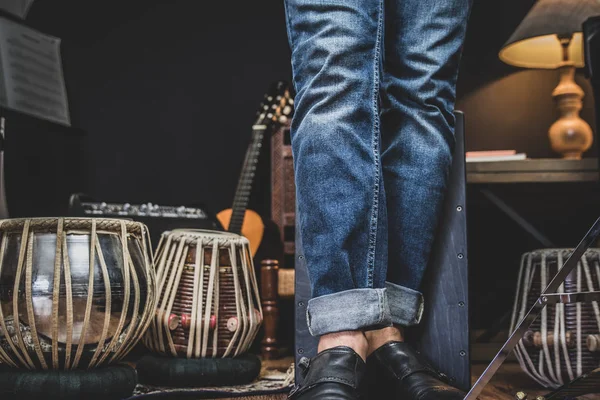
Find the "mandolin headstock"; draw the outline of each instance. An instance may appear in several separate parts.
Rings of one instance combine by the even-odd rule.
[[[270,128],[274,125],[286,123],[293,113],[293,106],[294,102],[289,85],[286,81],[277,81],[271,86],[269,90],[264,96],[258,111],[256,121],[254,125],[255,127],[264,126],[264,130]]]

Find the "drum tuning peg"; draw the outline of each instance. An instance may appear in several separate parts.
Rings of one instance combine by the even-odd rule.
[[[255,311],[255,315],[257,319],[259,322],[259,324],[262,323],[263,319],[261,313],[258,309],[255,308],[254,311]]]
[[[182,327],[185,329],[189,329],[191,324],[191,318],[190,316],[186,314],[182,314],[180,319]]]
[[[232,317],[228,319],[227,324],[227,328],[230,332],[234,332],[237,330],[238,326],[238,321],[237,317]]]
[[[171,314],[169,317],[168,322],[168,326],[171,331],[175,330],[179,325],[181,320],[181,318],[174,314]]]
[[[517,393],[516,394],[515,399],[518,400],[527,400],[527,394],[525,392],[521,391]]]
[[[540,331],[536,331],[528,330],[524,335],[522,340],[524,345],[531,348],[543,348],[544,344],[542,333]],[[574,336],[571,331],[566,331],[563,338],[557,338],[560,342],[564,341],[564,342],[568,348],[573,348],[575,345]],[[549,333],[543,336],[546,340],[546,346],[554,346],[555,338],[553,333]]]
[[[181,326],[186,330],[190,328],[191,324],[191,316],[187,314],[182,314],[181,317]],[[209,328],[210,330],[214,330],[216,327],[216,317],[215,315],[211,315],[210,319]]]
[[[587,340],[587,346],[590,352],[600,352],[600,334],[594,334],[592,335],[588,335]]]

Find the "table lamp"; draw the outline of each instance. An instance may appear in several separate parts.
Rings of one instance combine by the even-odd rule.
[[[567,159],[581,159],[582,153],[590,148],[593,138],[591,127],[579,116],[584,92],[574,79],[576,67],[584,67],[582,24],[589,16],[600,15],[600,0],[539,0],[532,8],[499,52],[499,59],[508,64],[524,68],[555,69],[560,70],[560,81],[552,94],[560,114],[558,120],[553,123],[549,130],[549,137],[552,149]]]

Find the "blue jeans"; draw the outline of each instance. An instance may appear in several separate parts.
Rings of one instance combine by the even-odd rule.
[[[394,324],[409,326],[419,324],[424,305],[420,287],[433,243],[450,168],[454,141],[454,119],[455,89],[460,56],[471,0],[285,0],[288,36],[292,52],[292,67],[296,94],[292,133],[298,211],[297,220],[313,293],[307,309],[308,328],[314,336],[341,331],[377,328]]]

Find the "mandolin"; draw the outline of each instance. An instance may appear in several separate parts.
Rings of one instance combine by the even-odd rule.
[[[285,123],[292,113],[293,109],[293,103],[288,84],[282,80],[274,83],[265,95],[257,112],[257,116],[252,128],[252,136],[248,147],[236,190],[232,207],[217,214],[217,218],[226,230],[233,233],[240,234],[249,240],[251,253],[255,257],[265,234],[265,224],[259,214],[252,210],[247,209],[258,163],[265,136],[270,133],[280,124]]]

